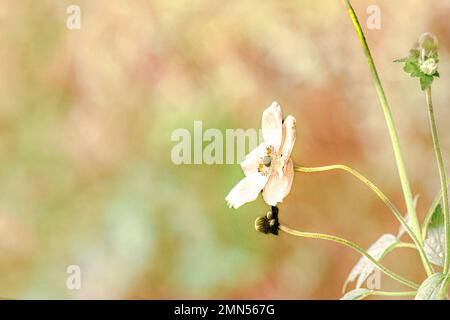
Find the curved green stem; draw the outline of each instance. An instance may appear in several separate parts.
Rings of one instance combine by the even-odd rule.
[[[283,225],[280,225],[279,228],[283,231],[294,236],[309,238],[320,239],[332,241],[343,245],[353,249],[364,256],[374,264],[384,273],[388,276],[397,281],[409,287],[414,289],[418,289],[419,285],[395,273],[382,265],[362,248],[356,244],[348,240],[340,238],[335,236],[324,234],[317,233],[303,232],[291,229]]]
[[[427,100],[429,118],[431,130],[435,153],[436,158],[438,165],[440,179],[442,192],[442,197],[444,218],[445,238],[445,243],[446,251],[444,264],[443,271],[444,274],[448,274],[449,270],[450,262],[450,220],[448,196],[448,190],[446,174],[445,167],[442,155],[440,144],[438,131],[435,117],[434,112],[431,91],[431,87],[426,90],[426,102]]]
[[[417,249],[417,247],[415,244],[411,243],[407,243],[399,241],[397,241],[388,247],[383,253],[378,261],[380,261],[381,262],[384,258],[386,256],[397,248],[406,248]]]
[[[398,135],[393,118],[392,113],[383,88],[374,62],[365,37],[355,12],[349,0],[344,0],[345,4],[358,36],[368,63],[375,86],[377,94],[383,110],[393,147],[394,153],[401,182],[403,193],[411,223],[412,228],[421,245],[423,245],[420,235],[420,227],[413,203],[413,198],[407,174],[405,165],[401,151]]]
[[[342,170],[348,172],[365,184],[385,203],[399,221],[416,245],[419,252],[427,274],[433,274],[433,269],[427,257],[422,244],[420,236],[418,238],[396,207],[388,197],[373,183],[359,172],[345,165],[337,164],[336,165],[332,165],[317,167],[304,167],[295,165],[294,170],[298,172],[310,173],[315,172],[321,172],[333,170]]]
[[[418,249],[416,245],[412,243],[400,242],[398,242],[396,247],[399,248],[403,248]]]

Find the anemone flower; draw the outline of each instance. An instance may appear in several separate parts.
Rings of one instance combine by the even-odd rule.
[[[238,208],[244,204],[255,200],[262,190],[264,201],[271,206],[275,206],[285,198],[291,189],[294,175],[293,163],[290,158],[296,137],[296,119],[292,116],[287,116],[283,122],[281,107],[277,102],[273,102],[263,113],[262,118],[262,134],[265,141],[246,156],[245,160],[241,163],[241,167],[246,177],[239,182],[229,193],[226,198],[229,208]]]

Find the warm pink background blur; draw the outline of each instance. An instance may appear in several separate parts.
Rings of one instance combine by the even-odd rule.
[[[310,166],[340,163],[351,165],[370,177],[404,211],[402,194],[386,126],[357,37],[341,1],[317,0],[289,1],[137,0],[61,1],[3,0],[0,4],[0,296],[14,298],[198,298],[331,299],[340,298],[342,284],[359,255],[332,243],[288,237],[265,236],[254,231],[253,220],[267,211],[261,199],[236,211],[227,208],[224,196],[243,175],[238,165],[175,165],[170,161],[171,134],[177,127],[192,130],[194,120],[202,120],[204,128],[259,128],[261,113],[274,99],[282,105],[284,112],[298,118],[298,136],[293,158],[297,164]],[[450,0],[374,1],[353,1],[364,27],[369,4],[381,6],[382,30],[365,30],[397,123],[414,193],[420,195],[418,210],[422,217],[439,187],[423,96],[416,80],[409,79],[392,60],[404,56],[422,32],[433,31],[441,42],[440,78],[433,87],[445,159],[450,160],[450,71]],[[396,233],[398,225],[390,212],[366,187],[344,173],[297,174],[291,193],[280,207],[282,221],[293,228],[341,235],[367,248],[382,232]],[[403,248],[384,260],[387,266],[419,282],[424,275],[417,253]],[[82,288],[78,292],[66,289],[66,267],[79,264],[82,271]],[[81,30],[66,29],[66,7],[74,3],[81,7]],[[383,277],[383,290],[404,288]]]

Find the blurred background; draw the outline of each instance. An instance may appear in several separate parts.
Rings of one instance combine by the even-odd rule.
[[[375,182],[405,212],[405,208],[387,129],[358,40],[341,1],[315,0],[290,1],[140,0],[57,1],[3,0],[0,4],[0,296],[12,298],[110,299],[241,299],[339,299],[343,282],[359,256],[349,249],[318,240],[300,239],[283,234],[278,237],[257,233],[252,226],[256,217],[267,213],[262,198],[237,210],[228,209],[224,197],[243,176],[239,165],[173,165],[171,133],[179,127],[193,131],[194,120],[203,120],[203,128],[259,128],[262,111],[275,99],[281,104],[285,115],[292,114],[298,119],[297,141],[293,154],[294,163],[311,166],[341,163],[353,166]],[[420,195],[418,210],[422,218],[439,187],[423,94],[416,79],[409,79],[392,60],[405,56],[420,34],[428,30],[438,36],[441,46],[440,79],[433,85],[444,156],[450,163],[450,69],[450,0],[419,1],[354,1],[394,113],[414,193]],[[297,174],[290,194],[280,206],[281,221],[288,226],[305,231],[329,233],[345,237],[367,248],[384,232],[397,233],[398,223],[381,201],[355,179],[344,173]],[[385,265],[419,283],[425,276],[417,253],[409,249],[400,249],[386,258]],[[81,266],[82,289],[68,291],[66,268],[71,265]],[[67,6],[78,5],[81,9],[81,30],[66,29]],[[368,5],[378,5],[381,10],[381,30],[366,30]],[[386,290],[406,289],[383,276],[382,287]]]

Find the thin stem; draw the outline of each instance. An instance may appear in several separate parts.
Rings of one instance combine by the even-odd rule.
[[[362,248],[356,244],[348,240],[340,238],[335,236],[324,234],[317,233],[303,232],[291,229],[283,225],[280,225],[279,229],[291,235],[300,237],[309,238],[320,239],[332,241],[343,245],[353,249],[364,256],[374,264],[384,273],[393,279],[409,287],[414,289],[418,289],[419,285],[395,273],[382,265]]]
[[[417,247],[415,244],[411,243],[407,243],[399,241],[397,241],[389,246],[383,253],[378,261],[381,262],[384,258],[386,256],[397,248],[406,248],[417,249]]]
[[[349,14],[357,33],[367,60],[375,86],[377,94],[383,110],[393,147],[394,153],[401,182],[403,193],[411,223],[412,228],[421,245],[423,245],[422,240],[420,237],[420,227],[413,203],[413,198],[407,174],[405,165],[401,151],[398,135],[393,118],[392,113],[383,88],[374,62],[365,37],[355,12],[349,0],[344,0]]]
[[[371,290],[370,295],[387,296],[395,297],[408,296],[415,296],[417,293],[417,291],[400,292],[396,292],[378,291],[372,291]]]
[[[444,274],[448,274],[450,263],[450,216],[449,212],[448,191],[447,181],[444,161],[443,160],[440,144],[438,131],[435,117],[434,112],[431,92],[431,88],[428,88],[425,93],[426,93],[426,102],[427,100],[429,118],[434,146],[436,159],[438,164],[442,193],[443,210],[444,216],[444,220],[446,251],[444,264],[443,271]]]
[[[414,244],[413,243],[399,242],[398,244],[397,242],[397,247],[400,248],[404,248],[417,249],[417,246]]]
[[[391,210],[394,215],[399,221],[416,245],[418,249],[427,274],[430,275],[433,273],[433,269],[427,257],[422,244],[419,239],[420,234],[418,238],[397,208],[387,196],[373,183],[363,175],[357,171],[345,165],[337,164],[336,165],[332,165],[317,167],[308,167],[294,166],[294,170],[298,172],[310,173],[315,172],[322,172],[332,170],[342,170],[351,173],[355,177],[368,186],[386,205]]]

